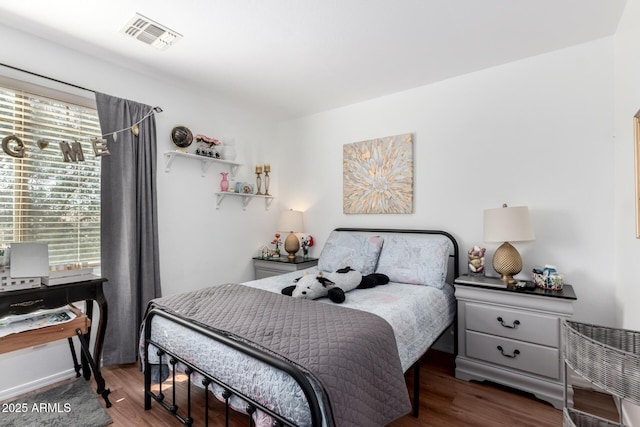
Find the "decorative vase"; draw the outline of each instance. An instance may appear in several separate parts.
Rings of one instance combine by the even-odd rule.
[[[224,138],[222,142],[221,154],[222,160],[234,161],[236,157],[235,142],[234,138]]]
[[[224,192],[228,191],[229,185],[228,177],[228,173],[226,172],[221,172],[222,179],[220,183],[220,189],[223,193]]]
[[[486,249],[475,246],[468,250],[468,263],[469,275],[484,275],[484,267],[485,255]]]

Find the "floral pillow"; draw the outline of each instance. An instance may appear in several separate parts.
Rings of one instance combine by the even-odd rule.
[[[386,274],[392,282],[432,286],[442,290],[446,282],[450,245],[449,240],[444,237],[422,238],[406,236],[391,236],[386,238],[385,245],[381,252],[376,272]]]
[[[375,271],[378,259],[383,243],[383,239],[379,236],[332,231],[323,248],[318,263],[318,269],[327,272],[333,272],[341,268],[349,266],[365,275],[373,273]]]

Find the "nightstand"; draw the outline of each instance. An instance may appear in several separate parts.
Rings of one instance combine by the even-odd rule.
[[[253,257],[255,276],[255,280],[304,269],[315,266],[319,263],[317,258],[309,258],[297,257],[293,260],[289,260],[286,255],[278,258],[265,258]]]
[[[538,288],[530,290],[511,288],[501,288],[481,283],[459,283],[468,277],[463,276],[455,281],[455,289],[458,311],[457,327],[458,349],[455,372],[456,378],[467,380],[490,381],[528,392],[560,409],[564,406],[563,365],[561,354],[561,320],[573,315],[573,303],[577,299],[572,285],[564,285],[562,291],[549,291]]]

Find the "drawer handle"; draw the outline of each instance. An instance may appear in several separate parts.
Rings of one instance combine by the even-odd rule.
[[[504,357],[512,358],[516,358],[520,353],[521,352],[517,349],[515,349],[512,355],[505,354],[503,349],[502,346],[497,346],[497,348],[501,353]]]
[[[519,324],[520,326],[520,324],[519,320],[515,320],[512,325],[505,324],[503,318],[501,317],[497,317],[497,320],[503,327],[512,329],[516,329]]]
[[[42,299],[37,299],[35,300],[34,300],[22,302],[10,304],[10,307],[29,307],[33,305],[45,301]]]

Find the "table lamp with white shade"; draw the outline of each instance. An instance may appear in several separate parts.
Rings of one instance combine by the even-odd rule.
[[[291,233],[286,238],[284,244],[284,248],[288,255],[288,259],[292,261],[295,259],[296,254],[300,248],[300,243],[295,233],[303,233],[303,217],[301,211],[287,210],[280,213],[278,228],[279,231],[287,232]]]
[[[509,242],[529,241],[536,239],[534,233],[530,218],[528,207],[524,206],[512,207],[503,204],[502,208],[486,209],[484,212],[484,241],[489,242],[503,242],[494,254],[492,263],[495,271],[501,275],[501,280],[509,284],[513,284],[517,281],[512,277],[518,274],[522,269],[522,259],[516,248],[512,246]]]

